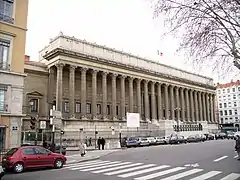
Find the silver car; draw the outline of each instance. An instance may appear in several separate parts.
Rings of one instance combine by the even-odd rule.
[[[139,138],[140,146],[149,146],[150,145],[148,139],[146,138]]]

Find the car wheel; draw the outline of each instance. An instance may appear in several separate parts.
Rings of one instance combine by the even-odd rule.
[[[13,167],[13,171],[16,173],[20,173],[24,171],[24,164],[20,162],[16,163],[15,163]]]
[[[63,163],[64,164],[62,159],[56,159],[55,164],[54,162],[54,167],[58,169],[63,167]]]

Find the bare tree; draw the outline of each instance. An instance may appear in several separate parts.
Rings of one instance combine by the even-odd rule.
[[[171,33],[177,37],[181,37],[179,50],[185,49],[191,62],[200,66],[210,62],[214,69],[219,68],[225,71],[231,69],[233,64],[240,69],[240,0],[156,0],[152,1],[154,10],[154,18],[161,16],[163,16],[165,21],[165,25],[169,31],[166,33]]]

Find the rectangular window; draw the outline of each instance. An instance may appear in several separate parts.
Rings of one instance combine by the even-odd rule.
[[[111,111],[110,110],[110,105],[107,105],[107,113],[109,116]]]
[[[0,39],[0,69],[5,70],[9,69],[8,68],[9,51],[10,47],[10,41],[6,40]]]
[[[101,114],[101,104],[97,104],[97,114]]]
[[[237,105],[237,102],[234,102],[234,107],[238,106]]]
[[[91,114],[91,105],[92,104],[88,103],[86,105],[86,112],[87,114]]]
[[[227,106],[227,103],[224,103],[224,108],[228,107]]]
[[[68,113],[69,111],[69,102],[64,102],[64,112]]]
[[[227,92],[230,93],[230,89],[228,87]]]
[[[221,90],[218,90],[218,93],[221,94]]]
[[[80,102],[76,102],[75,105],[75,111],[76,113],[80,113],[81,111],[81,103]]]
[[[12,17],[13,13],[13,4],[14,0],[0,0],[0,21],[5,21],[5,22],[13,24],[14,20]]]
[[[229,110],[229,115],[232,115],[232,110]]]
[[[239,114],[238,113],[236,108],[235,111],[235,115]]]
[[[232,92],[235,92],[235,88],[232,88]]]
[[[240,91],[240,87],[238,87],[238,91]]]
[[[227,110],[225,110],[224,113],[224,115],[227,115]]]
[[[219,106],[219,108],[222,108],[222,103],[220,103]]]
[[[0,112],[4,112],[7,111],[6,96],[7,88],[8,87],[3,85],[2,87],[0,84]]]
[[[236,99],[236,95],[233,95],[233,99]]]
[[[118,117],[119,113],[119,106],[116,106],[116,114]]]
[[[220,111],[220,115],[223,116],[223,111]]]
[[[30,112],[34,113],[38,112],[38,99],[31,99],[30,102]]]

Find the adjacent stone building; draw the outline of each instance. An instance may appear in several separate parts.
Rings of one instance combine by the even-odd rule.
[[[147,132],[158,131],[169,133],[173,132],[173,125],[177,123],[180,124],[196,124],[201,123],[206,131],[217,129],[218,122],[215,117],[215,92],[216,88],[213,83],[213,79],[181,70],[130,54],[100,45],[64,35],[61,32],[58,36],[50,41],[49,45],[40,51],[40,62],[25,61],[25,72],[28,75],[25,80],[25,86],[24,97],[26,105],[29,101],[34,100],[36,108],[34,112],[38,114],[40,120],[49,120],[49,110],[55,106],[57,110],[62,111],[64,124],[65,137],[79,138],[79,129],[83,128],[87,136],[94,136],[94,131],[98,131],[99,136],[111,136],[111,132],[114,127],[117,132],[120,128],[122,132],[140,132],[146,130]],[[141,117],[141,127],[136,130],[126,128],[126,112],[131,112],[140,113]],[[29,123],[26,118],[24,125],[24,129],[29,130]]]

